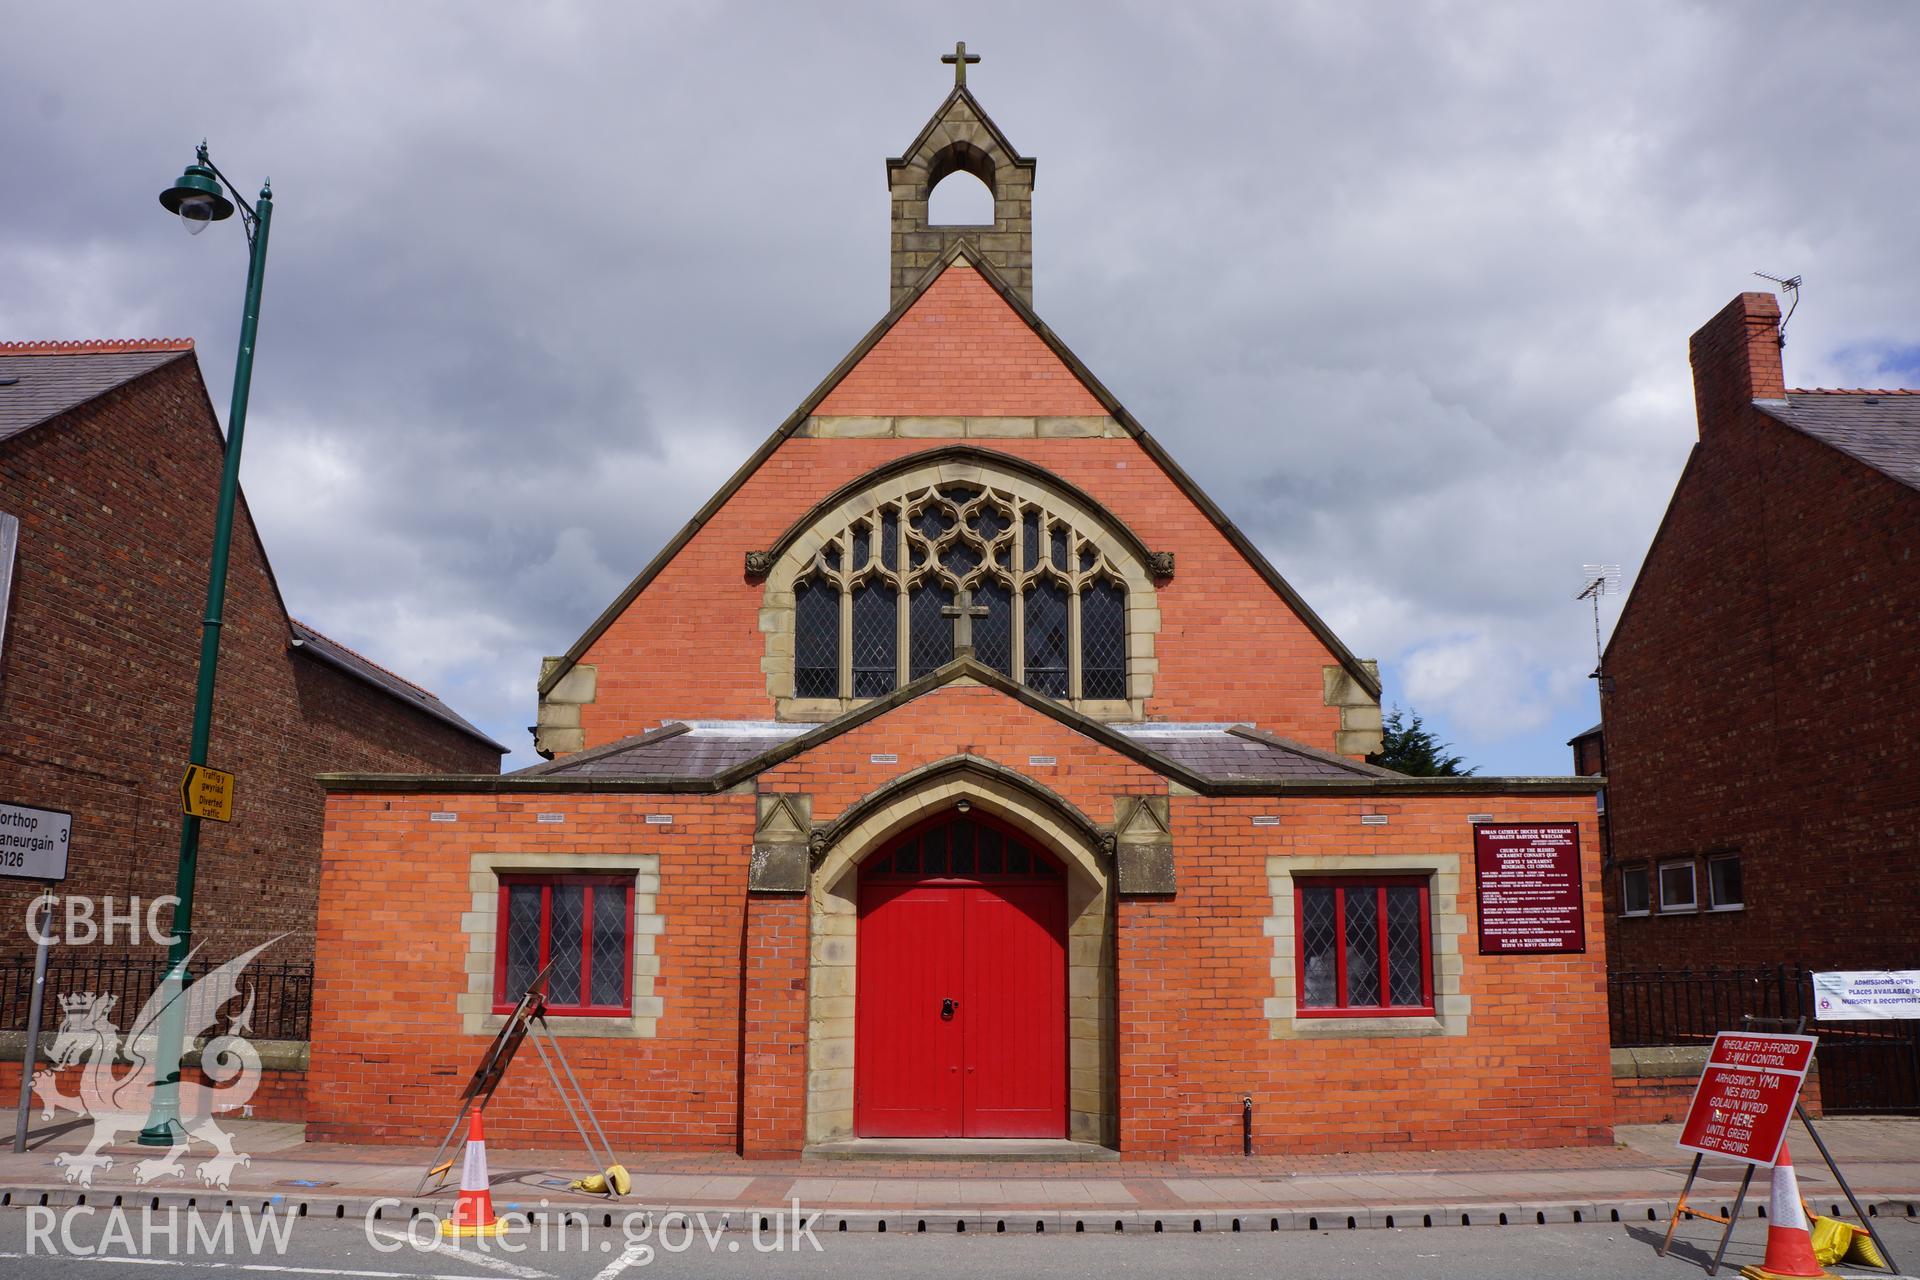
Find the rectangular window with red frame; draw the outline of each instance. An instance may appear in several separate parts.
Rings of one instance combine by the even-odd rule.
[[[556,1014],[595,1016],[627,1016],[631,1014],[632,877],[581,875],[506,875],[501,877],[496,949],[495,1012],[510,1012],[547,963],[553,963],[546,985],[548,1008]]]
[[[1433,1010],[1432,947],[1427,880],[1421,877],[1321,878],[1296,877],[1297,1007],[1298,1016],[1362,1016],[1431,1014]]]

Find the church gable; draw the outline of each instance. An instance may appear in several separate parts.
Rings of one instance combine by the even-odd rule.
[[[946,265],[903,314],[812,410],[815,419],[921,416],[948,419],[972,417],[1106,417],[1108,409],[971,263],[961,257]],[[965,425],[956,421],[943,429],[963,435]],[[929,423],[918,433],[932,435],[943,427]]]
[[[898,688],[967,650],[1009,679],[1099,719],[1248,722],[1353,757],[1378,747],[1379,681],[1372,664],[1358,660],[1241,532],[1031,309],[1028,290],[991,251],[993,227],[930,227],[928,260],[890,310],[569,650],[542,670],[538,744],[543,753],[568,753],[676,718],[826,720]],[[1032,169],[984,119],[955,122],[977,105],[963,91],[950,98],[891,174],[938,173],[947,152],[984,147],[997,181]],[[901,216],[924,218],[924,204],[896,192],[896,252]]]

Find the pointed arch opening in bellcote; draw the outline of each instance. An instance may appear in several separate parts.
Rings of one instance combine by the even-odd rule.
[[[903,154],[886,162],[892,206],[890,304],[897,305],[958,240],[968,240],[1027,305],[1032,305],[1032,196],[1036,165],[1032,158],[1021,156],[981,107],[965,83],[966,60],[955,64],[956,85]],[[985,187],[991,202],[961,222],[949,222],[946,196],[971,195],[969,177]],[[936,187],[944,193],[936,218],[933,197]],[[963,55],[976,63],[978,55]]]

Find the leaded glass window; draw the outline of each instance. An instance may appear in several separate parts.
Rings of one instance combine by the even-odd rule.
[[[952,633],[944,611],[952,598],[951,593],[937,583],[925,582],[912,588],[909,593],[908,613],[909,619],[910,678],[916,679],[932,672],[953,658]]]
[[[584,885],[562,884],[550,889],[548,958],[552,965],[547,995],[554,1005],[571,1006],[580,1004],[584,961],[583,941],[586,933]]]
[[[494,1004],[497,1013],[510,1010],[546,970],[545,995],[550,1009],[556,1013],[629,1015],[632,938],[632,878],[582,875],[515,875],[501,880]]]
[[[981,662],[1007,676],[1012,677],[1013,634],[1010,591],[1004,582],[988,578],[973,594],[973,605],[987,609],[986,615],[972,619],[972,635],[977,657]]]
[[[805,699],[862,699],[883,695],[954,660],[960,638],[967,635],[978,661],[1053,698],[1109,701],[1128,698],[1126,566],[1113,561],[1098,530],[1047,507],[1046,502],[985,484],[922,484],[875,498],[873,507],[817,532],[817,549],[796,575],[794,590],[794,697]]]
[[[1030,585],[1024,598],[1026,655],[1025,682],[1038,692],[1057,698],[1069,696],[1069,596],[1066,586],[1056,581],[1042,580]]]
[[[1298,964],[1298,1010],[1303,1014],[1344,1014],[1427,1013],[1433,1009],[1431,942],[1427,921],[1428,887],[1424,880],[1412,877],[1366,879],[1341,877],[1297,880]]]
[[[898,612],[897,591],[890,583],[871,578],[853,589],[852,596],[852,663],[853,697],[879,697],[892,691],[897,683]]]
[[[838,590],[830,583],[816,577],[795,584],[795,689],[799,697],[833,697],[839,694],[840,617]]]
[[[528,989],[538,974],[542,947],[543,889],[537,884],[516,884],[508,887],[504,928],[505,974],[503,995],[515,1000]]]
[[[1109,580],[1092,581],[1082,593],[1081,637],[1082,651],[1082,696],[1086,698],[1117,699],[1125,697],[1126,636],[1124,588]]]

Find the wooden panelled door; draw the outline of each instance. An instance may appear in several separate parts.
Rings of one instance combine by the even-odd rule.
[[[1065,878],[1060,866],[1015,832],[987,819],[949,816],[913,831],[867,860],[861,871],[856,1010],[855,1129],[866,1137],[1065,1137],[1067,1116]]]

